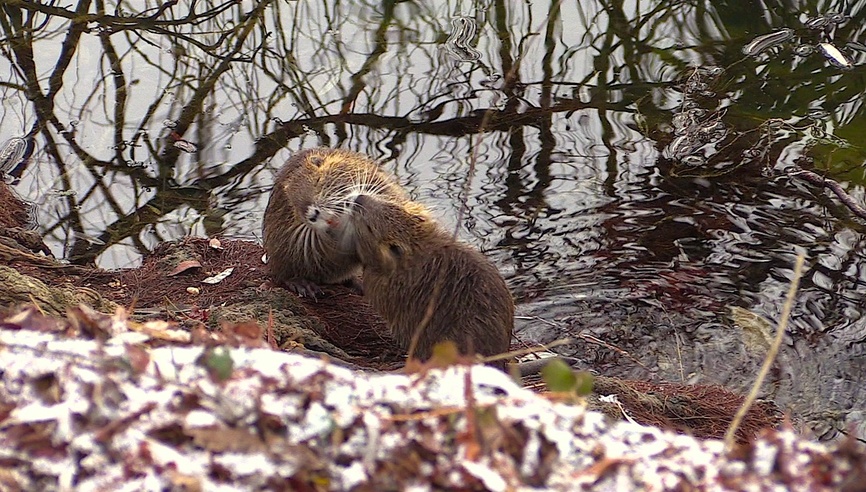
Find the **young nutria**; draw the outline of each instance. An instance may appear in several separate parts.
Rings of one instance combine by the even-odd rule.
[[[478,353],[486,356],[508,352],[513,330],[513,300],[509,290],[495,266],[473,247],[459,242],[432,220],[424,207],[414,202],[395,203],[368,195],[358,195],[349,219],[353,223],[354,243],[364,270],[364,291],[371,304],[385,319],[393,336],[403,349],[409,349],[416,331],[421,329],[413,356],[423,360],[430,357],[433,346],[439,342],[451,339],[464,354]],[[504,369],[505,360],[493,364]],[[429,320],[422,326],[429,311]]]
[[[275,283],[303,295],[313,297],[323,292],[318,284],[347,283],[359,288],[357,276],[360,271],[359,259],[348,240],[352,235],[347,217],[355,197],[361,194],[384,197],[397,202],[406,202],[408,198],[400,186],[379,169],[378,165],[367,156],[351,151],[322,148],[303,150],[293,155],[279,171],[265,211],[263,223],[263,244],[267,254],[270,274]]]

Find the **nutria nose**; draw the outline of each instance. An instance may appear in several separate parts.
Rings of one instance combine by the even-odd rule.
[[[316,222],[320,215],[320,212],[318,208],[313,206],[309,206],[307,210],[307,218],[309,222],[314,223]]]

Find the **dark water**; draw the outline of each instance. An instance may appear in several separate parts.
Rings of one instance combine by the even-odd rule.
[[[808,260],[783,348],[763,393],[814,426],[817,435],[832,437],[852,427],[865,434],[866,354],[864,224],[832,194],[788,173],[798,166],[842,182],[857,202],[864,203],[866,15],[863,3],[823,2],[639,2],[422,2],[378,3],[298,1],[230,2],[81,2],[50,7],[18,2],[0,7],[1,140],[13,139],[0,168],[21,196],[36,203],[38,226],[56,255],[109,268],[135,266],[157,243],[189,235],[220,235],[259,241],[261,218],[275,169],[296,149],[324,144],[372,154],[449,227],[460,225],[460,236],[485,251],[501,268],[519,301],[519,338],[529,344],[578,335],[578,343],[558,348],[609,374],[694,383],[718,383],[744,391],[757,371],[764,353],[731,318],[731,307],[743,308],[777,323],[798,253]]]

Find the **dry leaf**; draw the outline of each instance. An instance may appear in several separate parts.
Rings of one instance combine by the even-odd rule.
[[[260,437],[245,430],[239,429],[216,427],[211,427],[207,428],[198,428],[188,429],[184,432],[191,436],[196,445],[213,452],[236,452],[251,453],[264,451],[266,448],[265,444]]]
[[[195,143],[185,140],[181,139],[174,142],[174,147],[184,152],[190,153],[194,153],[198,151],[198,147]]]
[[[25,487],[28,482],[22,474],[15,470],[8,470],[4,468],[0,468],[0,490],[18,491],[25,490]]]
[[[79,332],[101,340],[106,340],[114,336],[128,331],[124,316],[113,317],[97,311],[83,303],[67,309],[67,318],[75,330]]]
[[[746,309],[735,306],[729,307],[733,321],[742,331],[743,343],[749,352],[761,356],[768,351],[772,343],[775,327],[770,321]]]
[[[127,356],[130,366],[135,374],[141,374],[145,371],[150,360],[150,356],[147,350],[137,345],[128,345],[126,348]]]
[[[202,345],[211,342],[214,338],[214,333],[206,329],[203,324],[199,324],[190,329],[190,334],[192,343],[196,345]]]
[[[173,486],[173,490],[181,490],[187,492],[200,492],[204,489],[201,480],[197,477],[183,474],[173,470],[168,473]]]
[[[234,332],[237,335],[244,338],[259,340],[262,338],[262,330],[256,322],[241,322],[233,325],[227,328]]]
[[[192,339],[190,332],[180,329],[175,328],[176,324],[160,320],[153,320],[141,324],[132,322],[128,323],[129,328],[134,331],[145,334],[155,339],[183,343],[189,343]]]
[[[197,268],[201,268],[202,266],[199,261],[195,260],[187,260],[179,263],[167,276],[174,276],[184,272],[190,269]]]
[[[25,329],[46,332],[63,332],[68,328],[68,324],[62,320],[58,318],[47,316],[39,311],[36,306],[30,305],[18,312],[2,320],[3,327],[9,329]]]
[[[234,268],[230,267],[216,275],[203,279],[201,283],[212,284],[216,284],[220,282],[230,275],[233,272]]]

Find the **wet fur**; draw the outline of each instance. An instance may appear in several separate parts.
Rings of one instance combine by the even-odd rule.
[[[431,356],[433,345],[444,340],[454,341],[461,352],[491,355],[508,352],[512,335],[514,307],[511,294],[497,269],[486,257],[470,246],[455,240],[433,220],[421,205],[410,202],[399,204],[364,196],[358,197],[351,218],[354,228],[355,245],[364,270],[365,295],[373,306],[385,319],[395,340],[403,349],[408,349],[416,329],[421,325],[429,306],[433,302],[432,315],[418,342],[414,356],[423,360]],[[505,361],[493,364],[504,369]]]
[[[380,195],[399,202],[407,200],[405,193],[390,177],[381,171],[376,163],[363,154],[342,150],[317,148],[302,151],[293,155],[279,171],[265,211],[263,225],[263,244],[268,256],[268,267],[272,278],[277,284],[292,287],[300,293],[306,288],[297,285],[341,283],[355,279],[360,271],[359,260],[348,238],[352,237],[351,225],[346,217],[355,197],[360,194]]]

